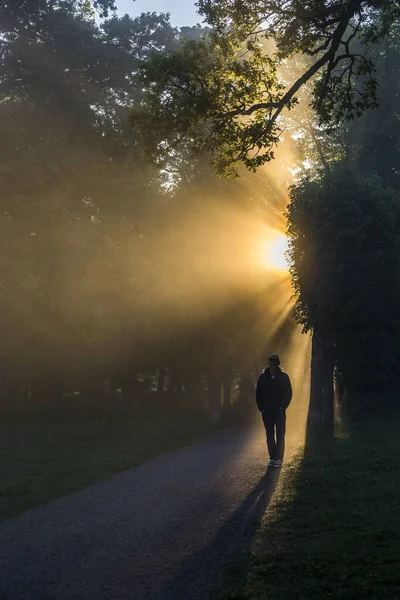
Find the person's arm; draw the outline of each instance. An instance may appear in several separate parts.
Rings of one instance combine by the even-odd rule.
[[[285,373],[284,382],[283,406],[284,409],[287,409],[290,404],[292,397],[292,388],[289,376]]]
[[[256,401],[258,409],[261,412],[263,409],[263,377],[261,374],[257,381],[256,392]]]

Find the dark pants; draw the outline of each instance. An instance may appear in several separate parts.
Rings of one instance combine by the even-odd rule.
[[[261,412],[266,432],[267,443],[270,459],[275,460],[283,460],[285,445],[286,419],[286,411],[281,408],[271,410],[265,410]]]

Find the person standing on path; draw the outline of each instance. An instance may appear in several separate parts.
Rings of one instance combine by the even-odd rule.
[[[266,432],[267,443],[270,460],[268,466],[278,468],[282,466],[285,443],[286,421],[286,411],[292,399],[292,389],[290,380],[288,375],[281,370],[279,356],[273,355],[268,358],[268,367],[260,376],[257,383],[256,392],[256,398],[257,406],[262,416]]]

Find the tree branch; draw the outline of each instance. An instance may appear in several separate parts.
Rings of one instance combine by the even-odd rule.
[[[352,18],[361,7],[361,0],[351,0],[346,10],[345,10],[341,21],[333,34],[331,46],[328,52],[325,56],[327,56],[328,67],[325,75],[324,82],[320,98],[316,107],[319,110],[325,97],[331,75],[334,68],[335,55],[340,45],[349,23]]]
[[[267,129],[271,131],[276,121],[283,110],[305,83],[309,81],[325,64],[329,64],[325,79],[324,88],[319,100],[318,107],[321,106],[325,94],[327,90],[330,77],[335,66],[335,57],[350,20],[359,9],[361,5],[361,0],[351,0],[338,25],[328,42],[327,46],[330,46],[327,52],[318,60],[299,78],[279,101],[275,102],[269,102],[257,103],[245,110],[241,109],[234,110],[227,114],[228,117],[243,116],[249,116],[259,110],[269,110],[274,109],[276,112],[272,115]]]

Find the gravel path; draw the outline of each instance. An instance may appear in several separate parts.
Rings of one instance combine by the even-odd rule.
[[[195,445],[170,453],[131,470],[119,474],[104,483],[94,485],[0,524],[0,600],[102,600],[119,599],[142,600],[204,600],[212,597],[215,584],[220,584],[224,565],[228,557],[251,542],[257,520],[264,512],[279,477],[279,469],[266,471],[266,450],[263,428],[259,426],[246,430],[220,432]]]

